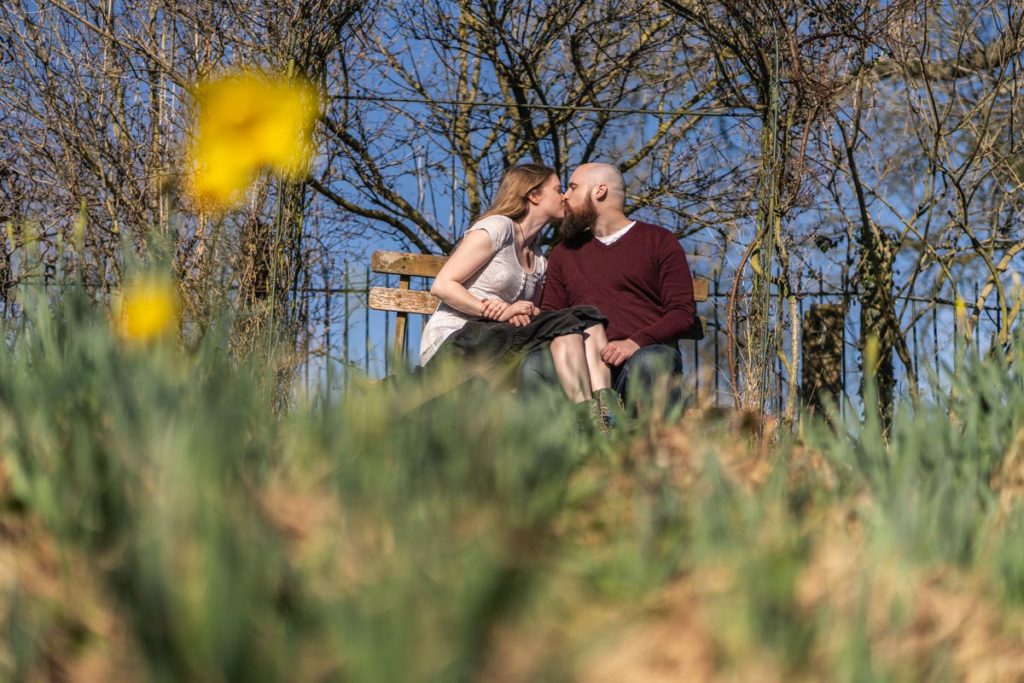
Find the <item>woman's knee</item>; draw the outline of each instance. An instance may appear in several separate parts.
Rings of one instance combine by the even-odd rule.
[[[583,348],[583,336],[580,334],[570,334],[557,337],[550,342],[550,352],[556,359],[570,354],[577,353]]]
[[[599,324],[590,327],[585,330],[586,339],[587,343],[596,342],[603,343],[607,343],[607,340],[604,325]]]

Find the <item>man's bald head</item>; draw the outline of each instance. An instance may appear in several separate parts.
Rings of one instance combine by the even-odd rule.
[[[606,201],[620,210],[624,209],[625,199],[625,183],[622,175],[615,166],[605,163],[586,163],[577,168],[573,175],[573,180],[583,187],[594,189],[595,201]],[[598,188],[604,188],[599,192]]]
[[[570,177],[567,190],[563,195],[564,216],[561,225],[561,233],[566,240],[574,239],[588,230],[598,235],[602,235],[613,226],[621,227],[625,221],[624,209],[625,203],[625,185],[622,175],[615,166],[604,163],[588,163],[576,168]]]

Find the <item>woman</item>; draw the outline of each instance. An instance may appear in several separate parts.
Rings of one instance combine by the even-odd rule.
[[[449,355],[502,364],[518,359],[523,353],[551,341],[552,358],[563,389],[572,402],[585,405],[593,416],[600,410],[591,395],[610,387],[610,370],[600,359],[600,352],[606,342],[604,327],[605,319],[594,307],[582,306],[542,314],[538,306],[547,264],[545,257],[535,253],[534,244],[544,225],[563,216],[561,185],[554,170],[538,164],[522,164],[506,171],[492,206],[471,227],[435,279],[430,291],[442,301],[422,331],[420,361],[425,366],[436,357]]]

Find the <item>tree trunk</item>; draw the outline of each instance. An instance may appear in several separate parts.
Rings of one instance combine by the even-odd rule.
[[[846,309],[844,304],[812,304],[803,321],[803,367],[801,389],[801,400],[809,412],[825,414],[828,402],[835,404],[841,399],[844,388],[843,361],[844,328]]]
[[[875,336],[878,341],[878,353],[877,360],[864,357],[862,381],[862,394],[867,398],[866,390],[869,379],[873,379],[876,387],[878,403],[877,409],[884,428],[887,432],[892,420],[895,383],[893,353],[900,333],[893,294],[893,252],[884,234],[869,221],[860,231],[860,260],[858,266],[862,352],[868,348],[868,337]],[[872,361],[875,367],[866,367]]]

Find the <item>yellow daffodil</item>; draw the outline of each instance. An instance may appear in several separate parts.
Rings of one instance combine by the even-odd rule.
[[[172,284],[166,280],[150,277],[140,279],[129,284],[114,300],[114,319],[116,331],[124,339],[135,342],[147,342],[165,335],[176,326],[179,308],[179,304],[177,294]]]
[[[312,154],[312,134],[319,108],[317,91],[309,84],[292,79],[272,78],[256,72],[249,71],[223,77],[200,85],[195,92],[197,115],[190,153],[191,187],[193,198],[201,208],[214,211],[225,210],[238,201],[262,168],[268,168],[287,177],[300,178],[306,174]]]
[[[869,334],[865,342],[863,353],[863,370],[865,374],[872,376],[877,372],[879,364],[880,358],[879,337],[874,334]]]
[[[243,163],[224,146],[212,146],[196,155],[191,189],[194,200],[204,210],[222,210],[236,203],[255,178],[257,168],[254,164]]]
[[[967,308],[965,300],[957,295],[954,302],[954,307],[957,318],[962,319],[966,318],[967,314]]]
[[[267,103],[264,119],[253,135],[261,156],[260,161],[284,176],[296,178],[307,174],[312,151],[311,136],[318,111],[315,93],[300,86],[279,84],[278,93],[271,102]]]
[[[969,344],[971,342],[974,329],[974,322],[972,317],[968,313],[968,309],[967,302],[959,296],[956,296],[954,302],[954,310],[957,324],[960,331]]]

